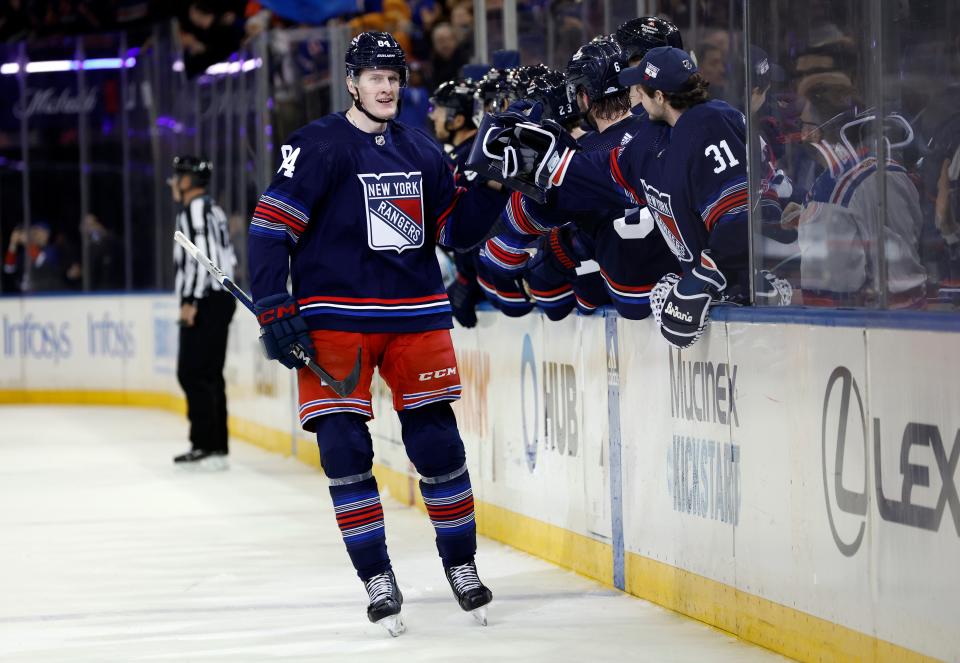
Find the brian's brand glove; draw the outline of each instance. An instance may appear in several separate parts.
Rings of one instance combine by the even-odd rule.
[[[699,338],[706,326],[711,305],[718,299],[728,283],[710,256],[708,251],[702,251],[699,264],[679,279],[671,288],[665,298],[660,313],[660,332],[672,346],[682,349],[689,347]]]

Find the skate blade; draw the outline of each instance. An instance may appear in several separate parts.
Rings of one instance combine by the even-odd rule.
[[[397,615],[391,615],[378,620],[376,623],[384,627],[389,632],[392,637],[397,637],[405,631],[406,627],[401,617],[398,613]]]
[[[488,626],[487,615],[487,606],[483,606],[470,611],[470,612],[473,617],[480,625],[484,626]]]
[[[199,462],[201,467],[197,468],[207,472],[217,472],[229,470],[229,461],[224,457],[208,457]]]

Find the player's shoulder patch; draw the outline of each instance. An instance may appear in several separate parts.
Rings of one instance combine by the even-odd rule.
[[[297,170],[314,161],[320,157],[329,158],[331,152],[341,140],[343,132],[337,130],[336,124],[330,121],[331,116],[326,116],[301,127],[288,136],[284,142],[279,146],[280,165],[276,172],[292,178]]]

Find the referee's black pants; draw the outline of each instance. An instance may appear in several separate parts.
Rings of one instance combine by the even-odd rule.
[[[188,418],[190,422],[190,439],[192,448],[212,453],[228,453],[227,410],[223,371],[225,360],[229,325],[236,307],[236,300],[229,293],[222,291],[212,291],[207,297],[197,300],[197,313],[193,327],[180,327],[177,378],[186,395]]]

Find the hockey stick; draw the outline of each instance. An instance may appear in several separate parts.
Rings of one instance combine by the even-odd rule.
[[[342,380],[336,380],[331,375],[312,359],[300,344],[294,344],[290,350],[290,354],[305,364],[307,368],[317,376],[325,385],[330,387],[338,396],[344,398],[353,392],[358,383],[361,367],[362,350],[358,348],[356,361],[350,374]],[[175,231],[174,240],[183,247],[186,252],[196,260],[215,278],[241,303],[252,313],[256,315],[254,305],[250,297],[238,286],[193,243],[181,231]]]

